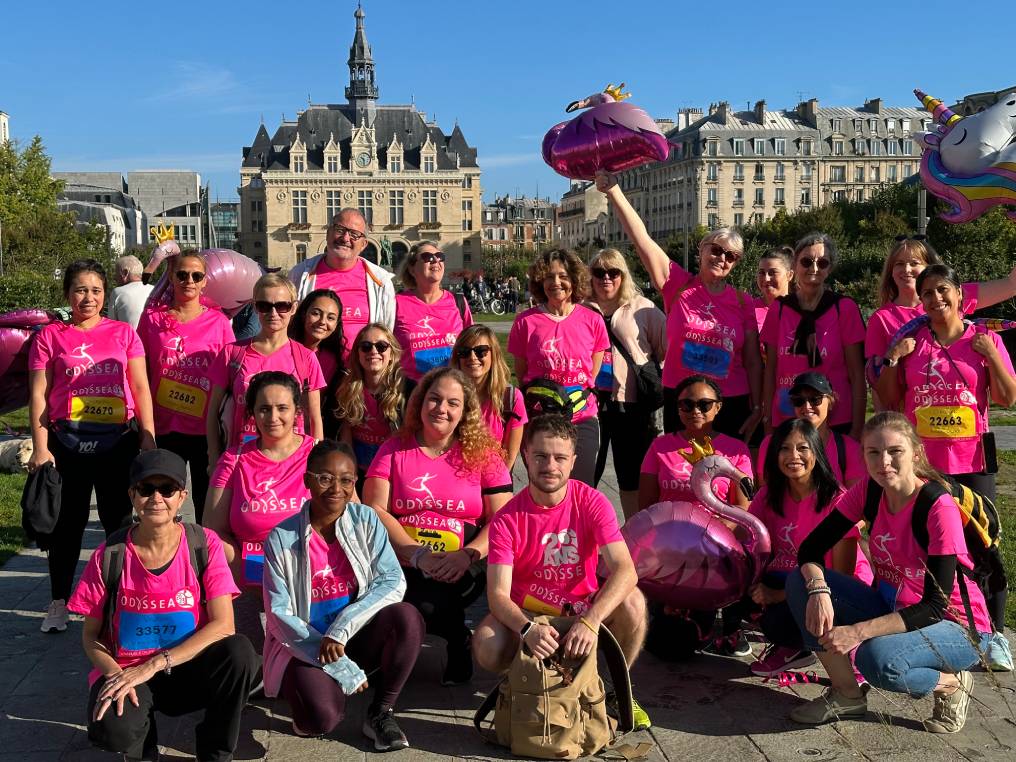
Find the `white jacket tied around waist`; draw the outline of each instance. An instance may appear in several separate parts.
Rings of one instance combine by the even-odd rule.
[[[394,274],[364,258],[367,275],[365,282],[369,312],[369,321],[384,324],[390,329],[394,329],[395,319],[395,293],[393,281]],[[325,255],[319,254],[298,264],[289,271],[289,278],[297,287],[297,298],[301,300],[316,288],[316,268]]]

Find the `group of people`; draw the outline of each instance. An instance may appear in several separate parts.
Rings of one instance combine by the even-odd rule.
[[[993,497],[987,404],[1016,402],[1013,367],[998,337],[964,323],[963,313],[1016,295],[1016,279],[961,285],[922,239],[902,239],[886,259],[884,305],[865,327],[856,303],[824,288],[836,257],[832,241],[818,234],[761,260],[758,301],[725,282],[743,253],[739,233],[723,228],[702,239],[696,276],[666,258],[608,174],[597,178],[664,301],[666,314],[640,293],[620,252],[604,249],[587,265],[573,252],[556,248],[533,257],[528,286],[536,306],[517,314],[507,340],[517,387],[493,329],[474,323],[466,300],[443,287],[446,257],[435,241],[416,243],[400,268],[403,290],[396,294],[392,274],[361,258],[369,228],[357,209],[343,209],[329,226],[325,253],[257,281],[252,296],[260,327],[253,339],[236,341],[228,318],[203,298],[205,260],[186,251],[168,261],[172,298],[146,308],[137,327],[103,317],[106,274],[94,260],[74,261],[63,274],[71,321],[47,326],[35,337],[30,360],[31,471],[51,462],[62,477],[61,513],[48,543],[52,598],[42,631],[65,631],[70,610],[85,616],[85,651],[93,665],[89,733],[96,744],[149,760],[157,742],[152,714],[208,710],[198,729],[198,758],[228,759],[236,743],[240,709],[257,681],[259,656],[265,693],[287,699],[296,735],[327,734],[343,717],[346,697],[375,685],[363,730],[380,751],[408,746],[393,711],[427,632],[446,641],[443,684],[468,682],[476,664],[502,672],[522,643],[537,655],[586,656],[601,624],[611,629],[632,664],[646,639],[676,648],[669,628],[692,622],[694,646],[724,655],[750,654],[741,623],[753,618],[771,644],[751,668],[767,676],[821,658],[834,684],[823,698],[794,712],[797,720],[814,723],[864,713],[863,683],[938,698],[929,729],[950,733],[962,727],[976,650],[958,643],[967,621],[951,607],[956,566],[970,563],[946,495],[934,503],[926,548],[914,543],[902,515],[925,483],[946,473]],[[739,603],[716,612],[647,611],[613,505],[596,489],[611,449],[625,518],[661,500],[694,500],[681,450],[706,437],[748,477],[757,473],[766,486],[752,500],[737,483],[714,482],[718,497],[756,513],[769,526],[776,551],[765,578]],[[987,603],[976,587],[970,597],[982,647],[1004,649],[998,596]],[[93,488],[106,538],[70,594]],[[867,555],[856,526],[871,481],[883,490]],[[880,353],[876,403],[884,412],[865,423],[867,346]],[[662,366],[664,435],[658,437],[644,379]],[[566,612],[579,619],[564,637],[531,621],[533,614]],[[907,341],[887,346],[897,326],[924,311],[930,322]],[[189,472],[199,531],[177,522]],[[917,631],[928,641],[926,663],[897,663]],[[559,412],[535,416],[531,388],[565,400]],[[464,611],[486,591],[490,615],[471,633]],[[523,453],[529,484],[516,494],[510,471]],[[198,672],[208,689],[183,695],[178,681]],[[122,547],[120,579],[108,575],[111,547]],[[874,579],[883,608],[861,594]],[[648,728],[649,717],[635,705],[636,723]],[[597,577],[600,554],[609,574]]]

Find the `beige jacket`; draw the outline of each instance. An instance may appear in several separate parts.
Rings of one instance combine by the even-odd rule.
[[[666,345],[666,315],[644,296],[636,296],[634,300],[617,309],[610,318],[611,330],[615,338],[623,344],[638,365],[646,363],[651,355],[662,365],[665,359]],[[611,351],[615,386],[611,398],[618,402],[636,402],[637,397],[634,372],[620,352]],[[591,301],[586,305],[602,314],[597,304]]]

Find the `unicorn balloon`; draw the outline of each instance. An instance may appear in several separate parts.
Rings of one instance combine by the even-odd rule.
[[[766,527],[759,519],[743,510],[725,504],[714,495],[711,484],[717,477],[727,477],[736,483],[744,476],[723,456],[715,453],[709,438],[705,436],[703,444],[692,440],[692,451],[681,453],[692,464],[691,485],[697,498],[696,502],[661,502],[641,511],[626,522],[622,532],[631,553],[639,579],[639,586],[648,598],[676,609],[706,610],[723,607],[739,600],[760,577],[771,552],[770,538]],[[726,522],[735,524],[732,530]]]
[[[961,223],[976,219],[995,205],[1016,203],[1016,92],[1007,93],[994,105],[977,114],[963,117],[949,109],[941,101],[916,89],[915,94],[938,124],[934,131],[916,134],[916,138],[926,149],[922,158],[921,177],[926,188],[936,196],[948,202],[952,208],[940,217],[948,222]],[[1009,211],[1009,217],[1016,220],[1016,211]]]

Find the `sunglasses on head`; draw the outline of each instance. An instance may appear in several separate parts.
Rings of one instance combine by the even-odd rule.
[[[476,358],[481,360],[485,358],[491,350],[491,346],[484,344],[468,347],[462,347],[455,352],[458,359],[466,359],[471,355],[475,355]]]
[[[623,271],[617,268],[608,268],[594,267],[590,269],[593,277],[599,279],[603,279],[608,277],[612,280],[616,280],[622,277]]]
[[[694,399],[687,398],[683,399],[679,399],[677,403],[679,408],[683,412],[690,413],[697,408],[703,415],[709,411],[720,402],[715,399]]]
[[[789,397],[791,402],[794,407],[801,407],[805,405],[815,408],[822,404],[822,403],[826,395],[814,395],[794,394]]]
[[[721,246],[716,244],[709,244],[708,253],[715,258],[722,258],[728,263],[735,263],[740,259],[741,255],[737,252],[725,249]]]
[[[268,314],[274,309],[277,313],[281,315],[289,313],[293,307],[293,301],[283,301],[275,302],[260,300],[254,302],[257,312],[264,314]]]
[[[182,283],[186,283],[189,281],[196,283],[201,282],[205,277],[205,273],[201,271],[181,271],[175,271],[175,276],[178,281]]]
[[[800,265],[806,269],[811,269],[814,265],[820,270],[827,270],[831,265],[831,260],[824,258],[814,258],[810,256],[802,256],[799,261]]]
[[[140,497],[149,498],[153,496],[156,491],[164,498],[170,498],[182,489],[178,485],[170,483],[154,484],[144,482],[135,486],[135,491]]]
[[[361,232],[339,225],[333,225],[333,230],[336,237],[341,239],[344,235],[348,235],[351,241],[355,243],[365,238],[365,234]]]
[[[446,255],[440,251],[435,252],[427,252],[419,254],[419,260],[426,264],[431,264],[435,262],[439,262],[442,263],[446,261]]]
[[[390,348],[391,346],[387,341],[379,341],[373,342],[364,340],[359,342],[358,347],[359,351],[365,353],[370,353],[372,349],[376,350],[378,354],[384,355]]]
[[[902,242],[907,240],[918,241],[923,241],[927,240],[927,236],[924,234],[918,234],[911,236],[904,234],[902,234],[895,237],[895,242]]]

